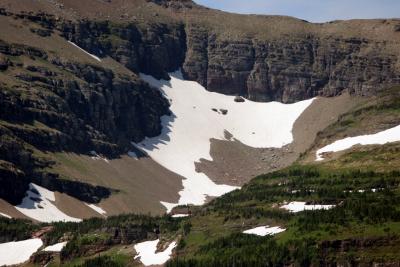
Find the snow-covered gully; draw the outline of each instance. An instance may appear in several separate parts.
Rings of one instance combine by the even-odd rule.
[[[40,222],[55,222],[59,221],[74,222],[78,222],[82,221],[81,219],[72,217],[67,215],[57,208],[53,202],[55,202],[55,193],[35,184],[31,183],[27,192],[27,196],[25,197],[20,205],[16,206],[16,209],[25,215],[31,218]]]
[[[86,205],[93,210],[98,213],[104,216],[105,218],[107,213],[104,209],[103,209],[100,207],[93,204],[85,203],[85,205]]]
[[[159,88],[164,95],[170,102],[172,115],[162,117],[163,130],[160,136],[152,138],[147,138],[136,146],[161,165],[174,172],[184,177],[183,184],[184,189],[179,193],[180,197],[178,203],[171,203],[161,202],[169,211],[177,205],[193,204],[198,205],[204,204],[207,196],[216,197],[233,190],[238,187],[216,184],[203,173],[196,172],[195,163],[201,159],[212,160],[210,153],[210,138],[226,140],[225,135],[226,130],[234,137],[228,140],[237,140],[246,145],[257,148],[275,147],[279,148],[292,142],[293,138],[292,133],[293,124],[306,108],[312,103],[313,99],[290,104],[284,104],[276,102],[264,103],[253,102],[248,100],[240,103],[234,101],[235,96],[229,96],[208,91],[198,83],[184,80],[180,72],[171,73],[171,81],[159,80],[147,75],[140,75],[143,79],[153,86]]]
[[[159,242],[159,239],[152,241],[147,241],[140,243],[136,244],[134,247],[138,255],[134,258],[139,260],[146,266],[157,265],[161,265],[167,262],[170,258],[172,254],[173,249],[175,248],[177,244],[175,241],[169,244],[167,248],[164,251],[160,252],[156,252],[157,250],[157,246]]]
[[[344,139],[338,140],[329,145],[326,146],[320,149],[316,152],[316,161],[320,161],[324,160],[323,154],[329,152],[336,152],[345,150],[350,148],[356,145],[382,145],[387,143],[396,142],[400,141],[400,124],[399,126],[379,132],[375,134],[358,136],[354,137],[348,137]]]
[[[69,43],[83,52],[96,60],[100,62],[101,62],[101,59],[98,57],[88,52],[80,47],[76,44],[70,41],[67,42]]]

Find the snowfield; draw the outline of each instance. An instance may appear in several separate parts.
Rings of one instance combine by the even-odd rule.
[[[400,124],[399,126],[380,132],[375,134],[358,136],[356,137],[349,137],[341,140],[335,141],[335,142],[320,149],[316,153],[316,161],[320,161],[324,160],[323,153],[330,152],[335,152],[342,151],[348,149],[357,144],[362,145],[380,145],[392,142],[400,141]]]
[[[172,254],[173,249],[177,246],[176,242],[172,242],[168,247],[168,248],[161,252],[156,253],[158,242],[159,244],[159,239],[152,241],[148,241],[136,244],[134,247],[136,251],[138,254],[135,258],[135,259],[139,259],[145,266],[156,265],[161,265],[167,262],[170,258]]]
[[[98,57],[88,52],[80,47],[74,43],[70,41],[67,42],[69,43],[77,48],[86,54],[98,61],[101,62],[101,59]]]
[[[172,203],[160,202],[169,210],[178,205],[194,204],[199,205],[204,204],[207,196],[219,196],[238,188],[233,186],[223,185],[217,185],[204,174],[196,172],[195,163],[202,159],[212,160],[210,153],[210,138],[225,140],[225,130],[234,136],[232,140],[237,140],[246,145],[257,148],[272,147],[279,148],[293,141],[292,130],[294,122],[311,103],[313,99],[291,104],[284,104],[276,102],[264,103],[258,103],[247,100],[241,103],[235,102],[234,97],[208,91],[196,82],[183,80],[181,72],[171,73],[171,81],[159,80],[143,74],[140,76],[150,84],[159,89],[170,102],[172,115],[162,117],[163,130],[160,136],[152,138],[147,138],[136,146],[161,165],[174,172],[184,177],[183,184],[184,189],[179,193],[180,198],[178,203]]]
[[[74,222],[79,222],[83,220],[77,218],[71,217],[67,215],[58,209],[53,203],[55,200],[55,196],[54,192],[48,190],[42,187],[32,183],[29,186],[29,190],[26,192],[27,196],[23,199],[21,204],[15,208],[25,215],[40,222],[55,222],[59,221]]]
[[[67,242],[60,242],[62,243],[53,244],[55,245],[47,246],[47,247],[43,249],[43,251],[52,252],[61,252],[62,249],[66,246]]]
[[[7,265],[14,265],[23,263],[29,260],[30,256],[38,250],[43,244],[42,240],[38,238],[34,238],[36,239],[32,239],[21,241],[4,243],[0,244],[0,266]]]
[[[172,215],[172,218],[178,218],[189,217],[189,214],[176,214]]]
[[[106,216],[107,212],[100,207],[96,206],[97,205],[85,203],[85,205],[86,205],[98,213],[104,216]]]
[[[274,235],[285,231],[287,229],[285,229],[278,227],[261,226],[259,227],[258,227],[244,231],[243,232],[243,233],[248,234],[252,234],[260,236]]]
[[[306,210],[313,210],[330,209],[336,206],[334,205],[307,205],[306,202],[298,202],[294,201],[296,202],[291,202],[288,204],[281,206],[282,209],[285,209],[290,211],[291,212],[295,213],[300,212]]]

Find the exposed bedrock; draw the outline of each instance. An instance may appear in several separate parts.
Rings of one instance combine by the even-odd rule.
[[[158,78],[169,79],[168,73],[177,70],[184,63],[186,48],[186,35],[184,23],[174,21],[170,21],[169,23],[154,21],[141,22],[137,21],[118,23],[110,21],[98,21],[82,19],[77,21],[73,21],[56,18],[54,15],[43,13],[26,13],[16,14],[8,13],[3,9],[0,8],[0,15],[12,15],[20,19],[25,19],[41,25],[48,32],[58,30],[61,35],[68,40],[73,42],[87,51],[100,57],[110,56],[134,72],[142,72]]]
[[[131,70],[137,72],[141,72],[152,75],[157,78],[161,78],[168,79],[168,72],[174,71],[180,67],[184,60],[186,48],[186,38],[183,24],[177,23],[173,23],[169,25],[162,23],[150,23],[143,26],[135,23],[121,24],[114,24],[110,22],[93,22],[84,20],[77,22],[65,22],[58,26],[66,38],[76,43],[83,48],[92,53],[101,56],[110,56]]]
[[[357,38],[347,38],[308,36],[301,38],[295,38],[285,37],[281,39],[263,41],[247,38],[232,40],[224,40],[200,26],[187,26],[187,55],[183,67],[184,76],[188,79],[197,81],[209,90],[227,94],[236,94],[243,95],[254,101],[268,101],[275,100],[285,102],[294,102],[319,95],[326,96],[332,96],[340,94],[346,88],[350,93],[358,95],[371,95],[390,85],[400,83],[400,72],[398,55],[386,51],[386,42]]]
[[[52,16],[42,14],[26,17],[31,20],[38,21],[47,28],[58,29],[65,38],[74,42],[86,50],[101,57],[108,55],[135,72],[142,72],[160,78],[168,79],[167,73],[182,67],[185,78],[199,82],[209,90],[232,95],[242,95],[254,101],[269,101],[294,102],[319,95],[326,96],[339,95],[344,89],[355,95],[371,95],[383,88],[400,83],[400,61],[398,47],[395,40],[391,41],[375,38],[363,38],[361,34],[341,36],[333,30],[331,34],[324,33],[321,26],[316,32],[311,31],[298,34],[282,34],[269,38],[260,38],[249,36],[232,36],[226,37],[212,27],[218,26],[182,20],[182,22],[172,21],[167,23],[154,21],[145,23],[137,21],[126,23],[119,23],[107,21],[57,21]],[[179,9],[191,10],[193,4],[189,1],[154,1],[177,12],[176,17],[180,16]],[[360,31],[365,31],[361,24]],[[397,35],[396,29],[391,29]]]
[[[155,136],[161,133],[160,117],[168,113],[168,103],[156,89],[151,88],[145,83],[136,78],[97,66],[70,61],[57,57],[48,58],[47,53],[36,48],[0,41],[0,56],[12,71],[9,75],[15,81],[13,85],[0,83],[0,160],[5,162],[0,175],[1,184],[0,197],[14,204],[20,203],[30,182],[34,179],[49,189],[67,193],[84,201],[95,203],[110,195],[111,190],[81,183],[59,180],[57,175],[45,180],[47,174],[42,171],[50,167],[55,163],[40,155],[39,151],[88,153],[93,150],[108,157],[116,157],[128,151],[131,141],[140,141],[146,136]],[[23,56],[28,56],[33,60],[42,62],[43,66],[22,65],[18,62]]]
[[[16,168],[16,167],[9,163],[0,160],[0,198],[7,200],[11,204],[15,205],[19,204],[21,199],[25,196],[25,193],[28,188],[28,180],[23,173]]]
[[[108,198],[111,194],[113,190],[100,186],[94,186],[86,183],[61,179],[58,178],[59,175],[48,173],[42,175],[37,179],[33,178],[33,182],[46,188],[52,191],[56,191],[62,193],[64,193],[83,201],[90,203],[99,203],[103,199]]]

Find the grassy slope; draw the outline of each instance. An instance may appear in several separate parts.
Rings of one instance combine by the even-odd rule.
[[[282,171],[256,178],[241,190],[221,197],[197,212],[190,220],[192,227],[191,232],[181,241],[184,245],[179,254],[179,258],[200,260],[196,263],[210,263],[219,254],[224,263],[240,260],[249,263],[250,259],[264,263],[274,252],[276,257],[271,265],[278,265],[289,262],[302,260],[295,252],[301,250],[301,245],[308,244],[304,250],[307,261],[314,262],[321,260],[321,251],[317,246],[328,240],[362,239],[379,240],[393,239],[392,244],[372,246],[366,249],[353,247],[354,251],[347,251],[335,254],[336,260],[352,255],[360,261],[367,262],[393,259],[399,261],[400,257],[394,252],[400,248],[400,222],[399,195],[400,172],[375,172],[352,170],[336,170],[335,165],[324,165],[297,165]],[[339,205],[330,211],[314,211],[291,214],[278,208],[277,203],[294,200]],[[265,238],[243,236],[240,232],[258,225],[279,225],[285,227],[287,231],[277,235],[273,242]],[[263,255],[256,249],[260,244],[272,252]],[[372,187],[382,189],[375,193],[371,192]],[[171,264],[171,266],[179,266],[179,261]],[[288,249],[289,255],[282,252]],[[366,190],[359,194],[358,190]],[[293,189],[300,190],[292,193]],[[239,245],[242,241],[246,245]],[[399,152],[393,156],[399,156]]]

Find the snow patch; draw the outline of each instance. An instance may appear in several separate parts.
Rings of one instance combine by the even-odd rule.
[[[273,227],[265,226],[262,226],[258,227],[244,231],[243,232],[243,233],[248,234],[252,234],[260,236],[274,235],[282,232],[286,230],[287,229],[280,228],[279,226]]]
[[[30,256],[36,252],[43,244],[42,240],[38,238],[34,238],[36,239],[32,239],[21,241],[4,243],[0,244],[0,266],[7,265],[14,265],[23,263],[29,260]]]
[[[138,254],[135,258],[135,259],[139,259],[145,266],[156,265],[161,265],[167,262],[170,258],[172,254],[173,249],[177,246],[176,242],[172,242],[164,251],[156,253],[158,242],[159,244],[159,239],[152,241],[148,241],[136,244],[134,247],[136,251]]]
[[[173,216],[172,214],[172,218],[178,218],[187,217],[190,215],[188,214],[174,214]]]
[[[85,205],[86,205],[98,213],[105,216],[108,213],[100,207],[96,206],[97,205],[85,203]]]
[[[331,144],[324,147],[320,149],[316,152],[316,161],[320,161],[324,160],[323,153],[332,152],[336,152],[345,150],[350,148],[355,145],[382,145],[387,143],[400,141],[400,124],[399,126],[380,132],[375,134],[358,136],[354,137],[348,137],[344,139],[338,140]]]
[[[322,210],[330,209],[335,207],[335,205],[309,205],[305,203],[307,202],[298,202],[294,201],[296,202],[291,202],[288,204],[281,206],[282,209],[285,209],[290,211],[291,212],[295,213],[300,212],[306,210],[319,210],[324,209]]]
[[[25,215],[40,222],[55,222],[60,221],[75,222],[79,222],[83,220],[77,218],[71,217],[67,215],[58,209],[52,202],[56,201],[54,192],[48,190],[42,187],[35,184],[31,183],[25,197],[20,205],[15,208]]]
[[[216,184],[204,174],[196,172],[194,164],[202,159],[212,160],[210,153],[210,138],[225,140],[227,131],[235,139],[246,145],[257,148],[272,147],[281,147],[293,141],[292,130],[294,122],[308,106],[312,103],[313,99],[299,102],[294,104],[284,104],[276,102],[260,103],[248,100],[240,103],[234,101],[234,97],[208,91],[196,82],[183,80],[181,72],[171,73],[171,81],[159,80],[143,74],[140,76],[151,85],[158,88],[170,102],[172,115],[162,117],[163,130],[159,137],[147,138],[136,146],[161,165],[174,172],[184,177],[183,184],[184,189],[179,193],[180,197],[178,203],[171,203],[161,202],[169,212],[174,206],[191,204],[198,205],[204,204],[207,196],[218,197],[239,187]],[[212,109],[228,110],[227,115],[221,115]]]
[[[1,213],[0,211],[0,216],[5,217],[9,219],[12,219],[12,217],[4,213]]]
[[[70,41],[67,42],[71,44],[74,46],[91,57],[95,59],[100,62],[101,62],[101,59],[98,57],[88,52],[80,47],[74,43]]]
[[[62,243],[53,244],[55,245],[47,246],[47,247],[43,249],[43,251],[52,252],[61,252],[61,250],[65,247],[68,242],[60,242]]]
[[[98,152],[95,151],[90,151],[91,156],[92,154],[91,158],[94,160],[102,160],[106,162],[107,163],[109,163],[109,160],[107,158],[103,157],[96,153]]]

